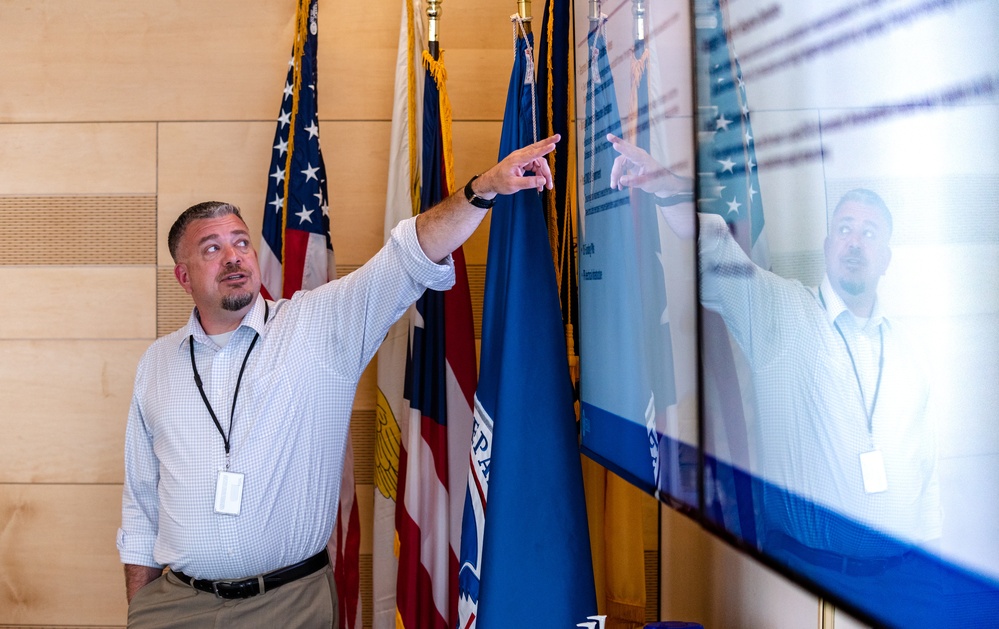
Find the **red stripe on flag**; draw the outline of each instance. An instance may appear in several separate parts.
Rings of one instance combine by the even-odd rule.
[[[308,232],[288,228],[285,232],[284,262],[283,267],[284,271],[283,292],[283,297],[291,297],[296,291],[301,290],[304,266],[308,247],[309,237]]]
[[[408,454],[404,447],[400,453],[399,492],[396,514],[396,529],[400,539],[399,569],[396,598],[398,612],[404,629],[448,629],[448,623],[440,614],[434,602],[432,578],[421,561],[421,529],[404,507],[405,499]],[[431,419],[421,422],[435,424]]]
[[[334,576],[336,581],[340,612],[340,620],[339,624],[342,629],[353,629],[357,624],[359,612],[358,608],[360,599],[359,586],[359,553],[360,531],[358,507],[356,500],[351,503],[350,512],[347,516],[346,541],[342,532],[343,528],[338,522],[345,517],[341,509],[338,514],[337,537],[337,555],[336,568]]]
[[[445,356],[464,395],[470,408],[474,408],[473,398],[477,384],[476,355],[474,343],[474,327],[466,265],[463,248],[459,247],[452,254],[454,262],[456,281],[454,286],[444,294],[444,301],[446,326],[445,335]]]
[[[447,430],[447,426],[423,415],[421,419],[421,436],[433,454],[433,462],[436,476],[443,487],[448,488]]]

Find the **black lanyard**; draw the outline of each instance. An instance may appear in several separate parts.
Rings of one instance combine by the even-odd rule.
[[[257,331],[244,357],[237,380],[230,414],[229,429],[229,436],[223,429],[211,405],[203,388],[203,384],[196,366],[194,351],[194,335],[190,336],[189,343],[192,369],[195,382],[205,405],[210,414],[219,433],[223,439],[226,456],[226,465],[227,470],[231,445],[229,439],[231,435],[235,408],[242,378],[250,355],[260,337]],[[265,300],[264,324],[267,320],[269,308]]]
[[[834,319],[833,324],[843,341],[850,359],[860,394],[862,403],[867,421],[867,426],[870,434],[873,430],[873,418],[879,394],[883,371],[884,357],[884,337],[883,328],[879,324],[880,346],[878,368],[878,372],[874,394],[869,412],[867,405],[862,384],[857,365],[846,337],[836,320]],[[819,292],[820,301],[825,309],[826,305],[820,289]]]

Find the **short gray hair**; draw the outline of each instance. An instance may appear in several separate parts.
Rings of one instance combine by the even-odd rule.
[[[893,231],[893,219],[891,213],[883,199],[876,193],[868,189],[862,188],[856,188],[847,192],[841,197],[830,216],[830,223],[835,215],[844,204],[851,202],[861,204],[872,208],[878,210],[887,223],[888,229],[888,236],[890,237]]]
[[[235,215],[243,221],[239,208],[232,204],[214,201],[208,201],[192,206],[185,210],[176,220],[169,231],[168,240],[168,249],[175,263],[178,262],[177,255],[180,241],[189,224],[195,220],[220,217],[230,215]]]

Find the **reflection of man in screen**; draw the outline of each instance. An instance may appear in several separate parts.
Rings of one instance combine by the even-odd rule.
[[[745,357],[751,373],[756,406],[753,473],[763,478],[761,536],[765,549],[790,553],[813,564],[865,575],[891,568],[900,547],[875,532],[880,531],[905,542],[922,542],[940,535],[939,494],[934,433],[926,416],[927,384],[923,371],[880,308],[876,288],[891,259],[892,216],[876,193],[858,188],[844,195],[833,211],[824,247],[826,274],[819,288],[809,288],[756,267],[733,238],[721,215],[698,214],[701,305],[720,314]],[[615,140],[615,147],[637,172],[655,172],[633,148]],[[639,185],[664,178],[629,178],[627,163],[621,163],[612,185]],[[669,215],[663,207],[668,222],[679,235],[692,232],[691,216]]]

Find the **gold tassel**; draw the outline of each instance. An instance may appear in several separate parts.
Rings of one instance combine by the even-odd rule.
[[[416,73],[414,9],[413,0],[406,0],[407,18],[408,57],[407,68],[407,85],[408,101],[407,118],[409,143],[410,191],[411,195],[412,215],[419,215],[421,203],[421,186],[417,140],[417,128],[416,113],[417,109],[416,96]]]
[[[423,59],[424,67],[432,74],[438,87],[441,123],[441,128],[445,168],[446,194],[450,194],[451,190],[455,187],[452,144],[452,110],[446,87],[447,73],[443,62],[444,52],[442,49],[436,61],[428,51],[423,51]]]

